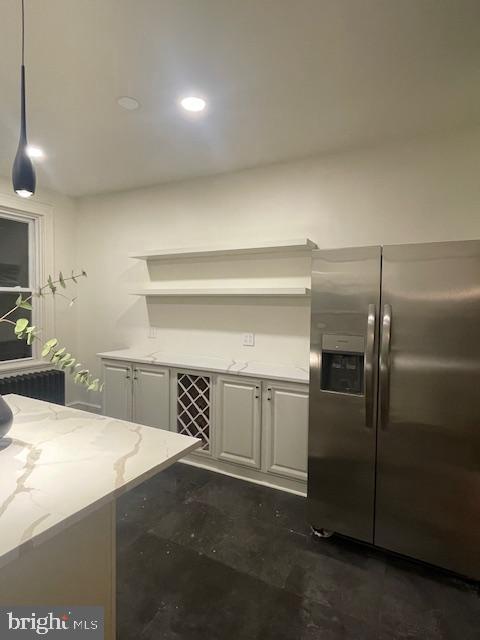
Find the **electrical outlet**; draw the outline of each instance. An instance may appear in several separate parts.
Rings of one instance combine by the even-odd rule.
[[[249,346],[253,347],[255,344],[255,334],[253,333],[244,333],[243,336],[243,346]]]
[[[148,334],[148,338],[151,339],[155,339],[157,336],[157,331],[155,326],[150,326],[149,329]]]

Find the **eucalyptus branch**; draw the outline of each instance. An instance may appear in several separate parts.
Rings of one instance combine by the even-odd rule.
[[[58,280],[52,280],[50,275],[48,276],[48,280],[46,284],[40,287],[37,294],[33,293],[25,298],[20,295],[15,306],[2,316],[0,318],[0,322],[4,321],[9,316],[16,311],[19,307],[27,309],[31,309],[31,306],[25,306],[25,302],[28,305],[36,294],[40,297],[45,296],[44,291],[50,289],[51,294],[53,295],[57,294],[67,299],[71,302],[73,300],[60,293],[57,293],[57,289],[59,284],[64,288],[66,288],[66,283],[72,280],[75,284],[78,282],[78,278],[83,277],[87,277],[87,273],[83,270],[79,273],[74,275],[73,270],[71,276],[64,278],[62,273],[60,272]],[[19,299],[21,303],[18,305]]]
[[[81,270],[81,272],[77,274],[72,273],[69,277],[65,278],[61,271],[59,274],[59,278],[56,280],[52,280],[51,276],[49,276],[46,284],[40,287],[38,295],[43,295],[43,291],[47,289],[51,290],[52,294],[55,294],[57,290],[57,285],[59,285],[66,289],[66,282],[72,281],[77,285],[77,279],[81,277],[87,277],[87,274],[85,270]]]
[[[58,296],[68,301],[70,304],[71,305],[76,301],[77,297],[70,298],[70,297],[66,295],[59,292],[54,293],[56,294],[51,294],[57,296]],[[48,293],[45,295],[49,295]]]
[[[0,323],[4,322],[14,326],[14,333],[18,339],[25,339],[29,346],[39,336],[36,327],[30,324],[29,319],[21,318],[15,322],[6,318],[19,309],[32,310],[31,300],[34,296],[43,297],[48,289],[53,296],[61,296],[73,304],[76,298],[71,298],[58,291],[58,286],[66,289],[68,281],[77,284],[77,278],[88,276],[83,269],[80,273],[76,274],[72,271],[71,276],[65,278],[61,271],[56,281],[49,276],[46,284],[39,288],[38,292],[25,297],[20,293],[13,308],[0,317]],[[66,371],[72,376],[75,383],[85,386],[88,390],[101,391],[103,387],[98,378],[94,378],[90,373],[72,354],[68,353],[65,347],[60,347],[57,339],[53,338],[46,341],[43,345],[41,355],[53,364]]]
[[[2,316],[0,318],[0,322],[10,322],[12,321],[6,320],[6,318],[17,310],[18,306],[17,305],[14,307]],[[24,301],[27,301],[31,299],[31,295],[30,298],[29,298]]]

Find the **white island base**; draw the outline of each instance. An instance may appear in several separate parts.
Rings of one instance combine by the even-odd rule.
[[[14,425],[0,448],[0,605],[67,606],[95,605],[104,607],[106,640],[115,639],[115,597],[116,535],[115,498],[165,468],[201,444],[197,439],[79,411],[19,396],[5,396],[15,415]]]
[[[0,606],[21,605],[72,606],[95,605],[104,607],[105,639],[115,639],[115,601],[116,597],[115,580],[116,552],[115,541],[115,503],[111,502],[40,545],[25,550],[17,559],[0,569]]]

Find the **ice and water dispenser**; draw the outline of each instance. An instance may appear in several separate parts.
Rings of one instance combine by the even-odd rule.
[[[320,386],[322,390],[348,394],[362,395],[364,391],[364,336],[324,334],[322,338],[321,377]]]

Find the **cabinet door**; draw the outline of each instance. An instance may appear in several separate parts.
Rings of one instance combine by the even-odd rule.
[[[261,462],[261,385],[259,381],[229,377],[218,377],[217,382],[217,422],[216,420],[218,458],[253,468],[260,468]]]
[[[308,385],[303,385],[275,383],[264,384],[264,395],[263,409],[265,432],[265,458],[267,471],[288,477],[303,480],[307,480],[308,432]]]
[[[103,413],[107,416],[124,420],[132,420],[132,378],[131,364],[122,362],[109,361],[104,363],[103,369],[104,373],[104,392]]]
[[[139,365],[135,364],[133,370],[133,418],[134,422],[144,425],[169,430],[170,426],[169,379],[169,370],[158,366],[144,365]]]

